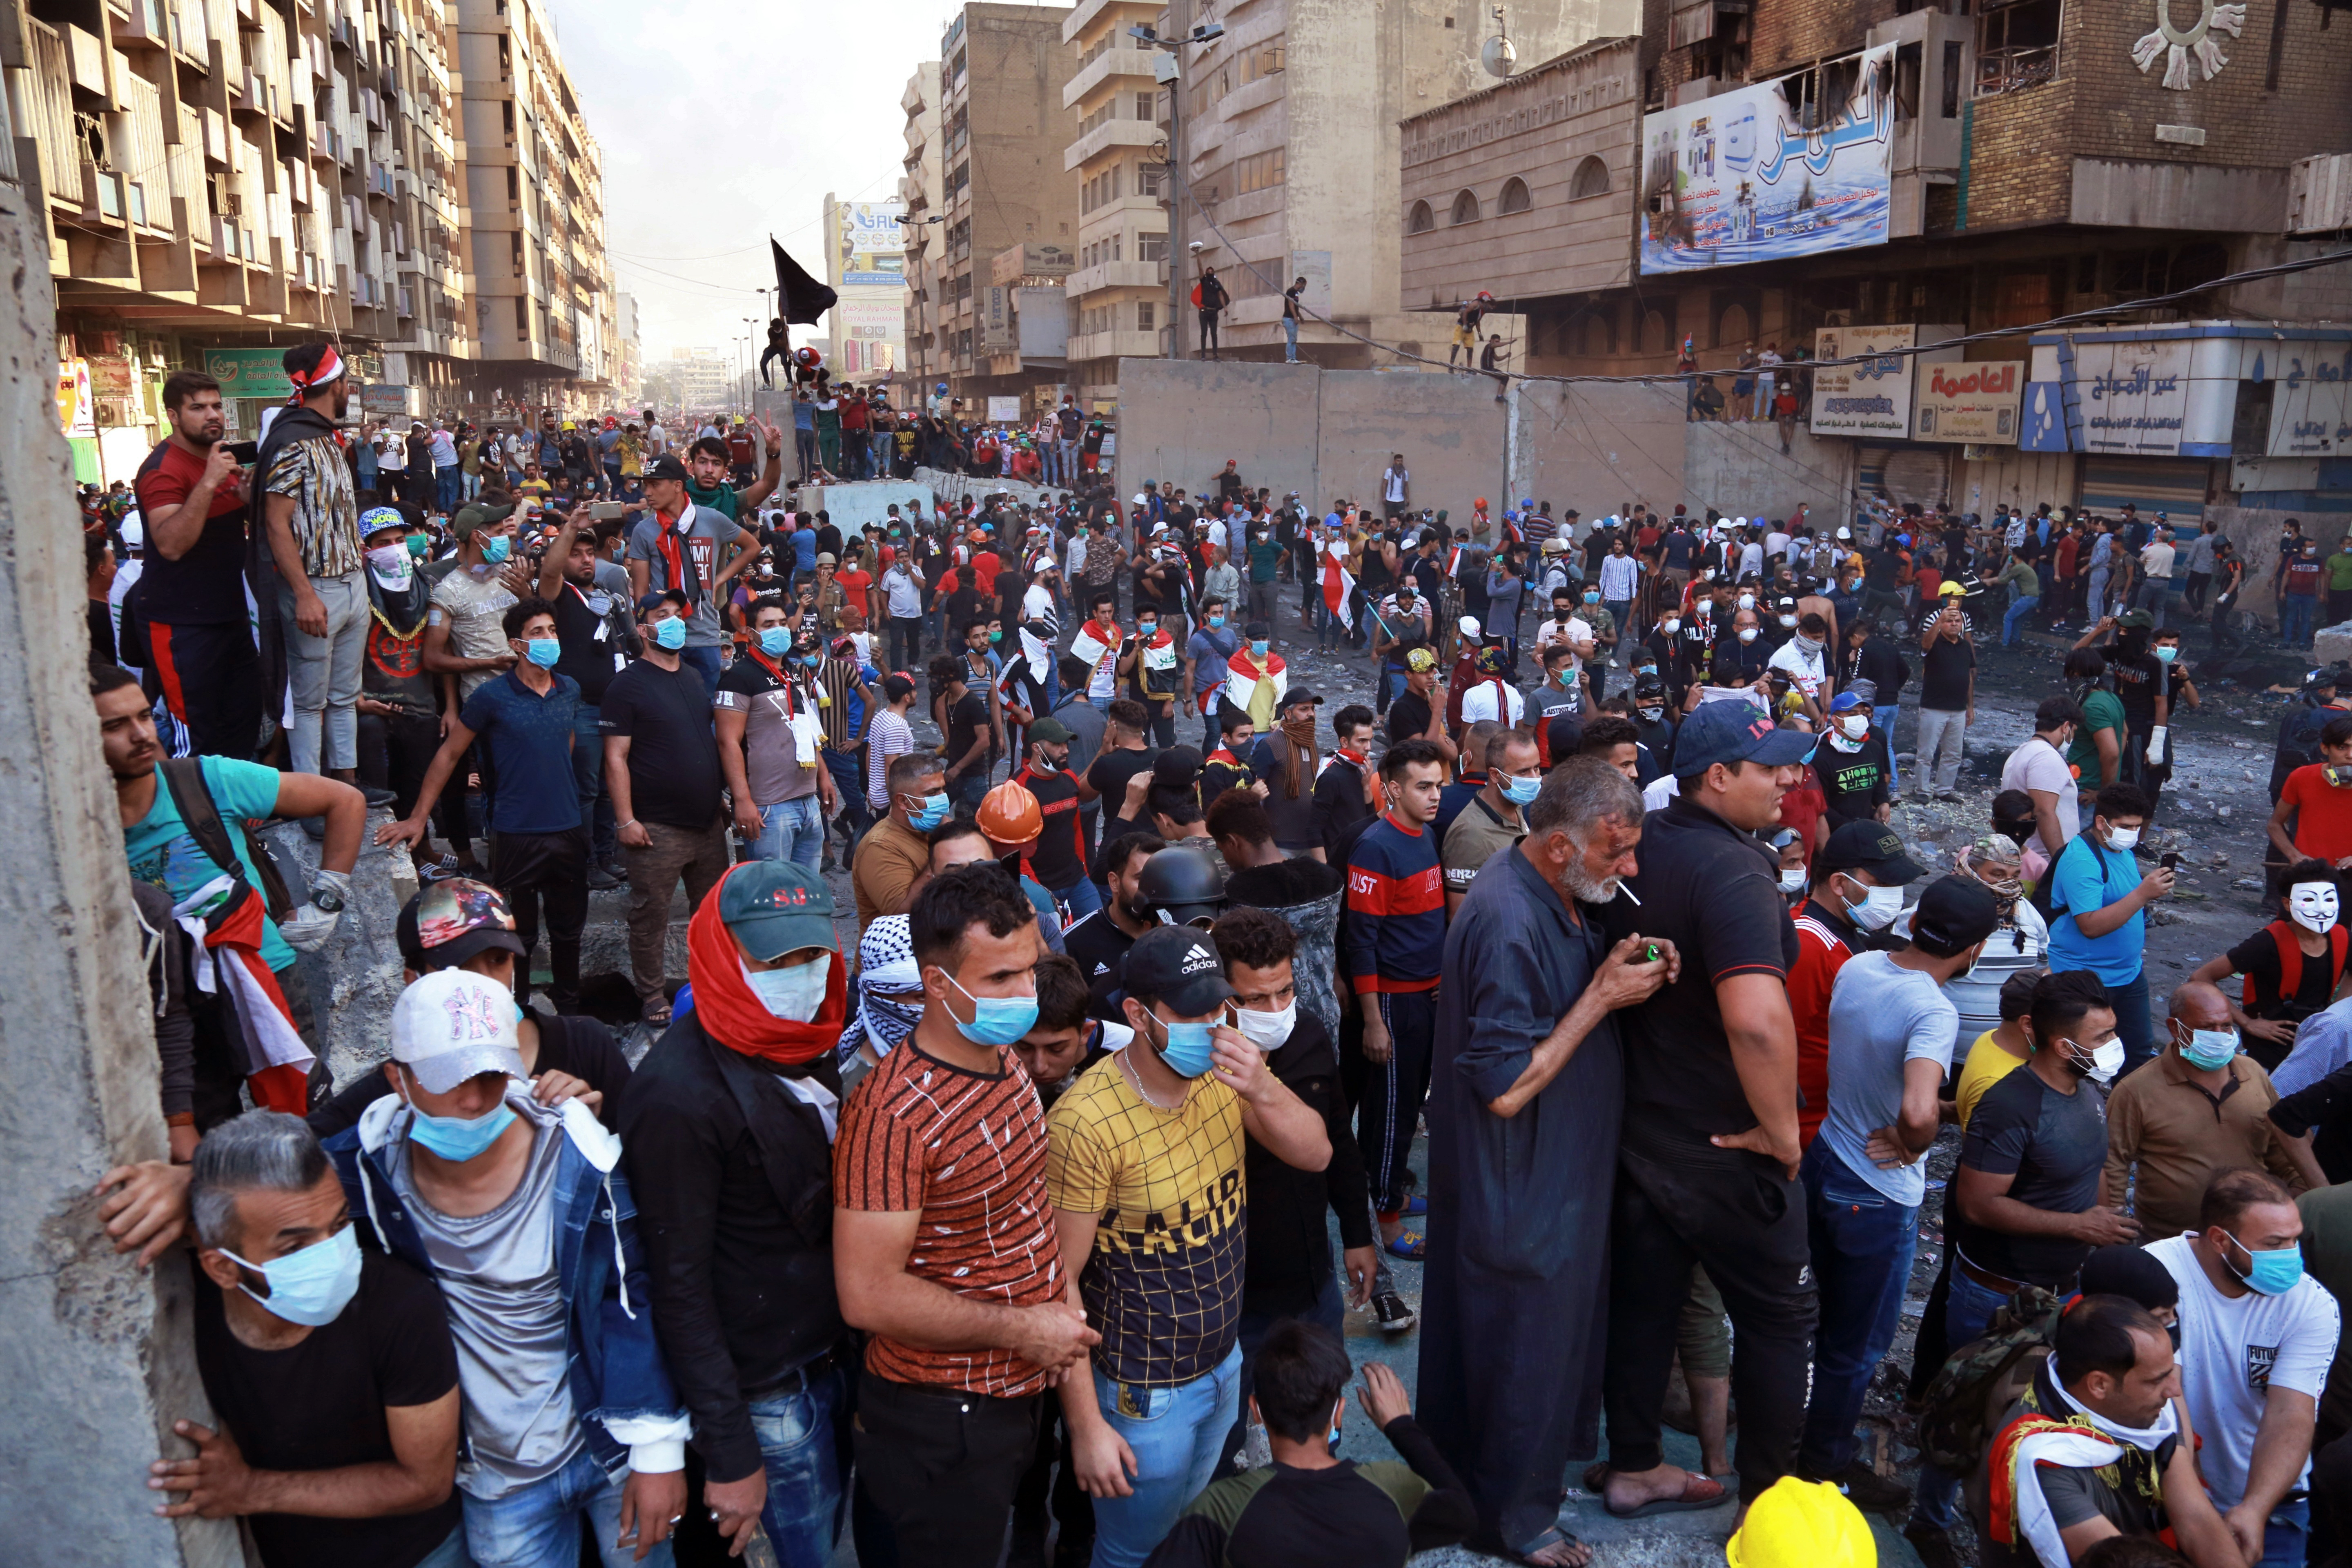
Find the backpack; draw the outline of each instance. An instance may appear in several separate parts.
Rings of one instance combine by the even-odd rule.
[[[168,758],[161,764],[164,781],[181,819],[196,844],[214,863],[241,884],[247,879],[225,823],[210,794],[197,757]],[[274,922],[283,922],[295,910],[289,889],[272,857],[249,821],[240,821],[239,828],[257,872],[268,912]]]
[[[1917,1438],[1924,1460],[1950,1475],[1971,1476],[1989,1450],[2005,1412],[2022,1394],[2052,1346],[2052,1337],[2061,1304],[2059,1297],[2041,1286],[2027,1285],[1994,1313],[1983,1336],[1956,1350],[1928,1384],[1917,1426]]]

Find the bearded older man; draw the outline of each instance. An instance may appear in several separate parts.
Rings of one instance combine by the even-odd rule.
[[[1569,1460],[1591,1454],[1601,1400],[1604,1282],[1623,1075],[1615,1010],[1646,1000],[1680,970],[1673,944],[1632,934],[1611,947],[1598,916],[1633,869],[1644,816],[1639,789],[1606,760],[1586,755],[1556,768],[1524,812],[1526,837],[1488,865],[1464,899],[1446,939],[1429,1110],[1431,1205],[1420,1401],[1424,1426],[1477,1501],[1477,1548],[1557,1568],[1581,1568],[1591,1551],[1556,1529]]]

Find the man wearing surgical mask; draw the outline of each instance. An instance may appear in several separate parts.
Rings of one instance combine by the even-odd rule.
[[[2159,864],[2143,873],[2133,854],[2148,815],[2146,796],[2135,784],[2116,784],[2099,790],[2090,827],[2069,842],[2051,868],[2053,919],[2050,951],[2053,971],[2088,970],[2106,987],[2126,1053],[2126,1071],[2147,1060],[2155,1050],[2144,964],[2147,905],[2173,890],[2174,872]]]
[[[2302,858],[2285,872],[2284,915],[2200,967],[2190,978],[2218,985],[2233,974],[2245,977],[2239,998],[2230,1005],[2247,1056],[2271,1073],[2279,1073],[2307,1026],[2321,1042],[2279,1088],[2282,1093],[2294,1093],[2326,1075],[2340,1057],[2333,1043],[2340,1037],[2339,1014],[2320,1021],[2343,978],[2351,941],[2340,921],[2340,893],[2334,870],[2324,861]]]
[[[1335,1045],[1318,1018],[1299,1007],[1294,973],[1298,935],[1285,920],[1262,909],[1237,907],[1220,918],[1210,932],[1234,994],[1230,1020],[1251,1045],[1265,1053],[1266,1070],[1321,1118],[1333,1156],[1321,1172],[1295,1168],[1253,1137],[1247,1141],[1244,1159],[1249,1217],[1240,1330],[1242,1388],[1251,1387],[1257,1347],[1276,1322],[1301,1318],[1344,1338],[1344,1308],[1368,1305],[1378,1271],[1365,1172],[1350,1130]],[[1345,1285],[1333,1269],[1326,1208],[1338,1216],[1345,1263]],[[1227,1458],[1243,1446],[1244,1423],[1237,1416],[1224,1441]]]
[[[1441,855],[1444,881],[1446,916],[1451,921],[1483,868],[1496,852],[1517,844],[1526,832],[1520,811],[1538,795],[1544,774],[1535,737],[1521,730],[1495,731],[1484,749],[1485,783],[1448,826]]]
[[[692,1421],[663,1360],[667,1341],[650,1291],[618,1140],[578,1100],[541,1105],[524,1079],[511,994],[487,976],[452,968],[430,973],[403,992],[391,1017],[392,1058],[382,1070],[394,1090],[326,1142],[352,1212],[369,1227],[372,1245],[436,1279],[457,1351],[467,1452],[457,1480],[476,1562],[530,1563],[591,1536],[606,1568],[657,1556],[687,1503],[683,1457]]]
[[[1829,1109],[1829,1012],[1837,974],[1855,953],[1895,947],[1888,930],[1904,909],[1904,889],[1925,873],[1908,856],[1899,834],[1874,821],[1852,821],[1833,830],[1812,859],[1811,896],[1798,907],[1793,917],[1800,955],[1789,973],[1788,992],[1797,1036],[1798,1082],[1803,1099],[1798,1110],[1800,1143],[1810,1147]]]
[[[917,749],[891,758],[883,775],[888,804],[885,814],[861,839],[853,861],[852,882],[861,936],[877,917],[905,912],[917,879],[927,870],[929,856],[929,833],[948,820],[951,813],[944,766],[937,752]]]
[[[1139,1568],[1186,1505],[1212,1478],[1240,1407],[1239,1320],[1244,1273],[1244,1151],[1249,1139],[1294,1169],[1321,1173],[1332,1159],[1323,1118],[1267,1069],[1265,1052],[1225,1021],[1236,992],[1209,936],[1191,927],[1159,927],[1139,939],[1125,958],[1123,1014],[1138,1037],[1061,1098],[1052,1111],[1046,1184],[1062,1259],[1073,1268],[1066,1301],[1103,1330],[1098,1345],[1060,1386],[1080,1485],[1095,1500],[1098,1568]],[[998,1536],[965,1543],[958,1561],[993,1562]]]
[[[2211,1179],[2222,1170],[2248,1166],[2266,1168],[2298,1193],[2305,1186],[2299,1163],[2286,1147],[2286,1137],[2266,1115],[2278,1096],[2265,1070],[2241,1052],[2228,1001],[2211,984],[2192,980],[2180,985],[2170,997],[2166,1046],[2154,1059],[2124,1078],[2110,1095],[2108,1147],[2105,1180],[2106,1197],[2120,1207],[2128,1191],[2144,1233],[2153,1240],[2197,1227],[2201,1199]]]
[[[1860,679],[1840,691],[1832,702],[1822,744],[1813,759],[1832,829],[1851,822],[1885,823],[1891,816],[1894,775],[1889,732],[1874,723],[1875,687],[1866,679]]]
[[[193,1333],[211,1426],[178,1419],[173,1456],[152,1463],[149,1483],[165,1517],[246,1518],[262,1563],[271,1566],[364,1560],[402,1568],[455,1568],[468,1562],[459,1500],[452,1486],[459,1432],[458,1364],[434,1288],[408,1263],[359,1247],[344,1191],[317,1141],[297,1117],[257,1109],[213,1129],[196,1149],[189,1187],[196,1230]]]

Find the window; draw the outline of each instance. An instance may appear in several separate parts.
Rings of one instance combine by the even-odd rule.
[[[1433,214],[1430,205],[1426,201],[1416,201],[1409,213],[1407,229],[1408,235],[1416,235],[1431,231],[1435,226]]]
[[[518,295],[515,300],[515,327],[517,331],[527,334],[530,329],[529,302],[525,297]]]
[[[1451,223],[1457,226],[1477,221],[1481,216],[1480,205],[1474,193],[1466,189],[1459,193],[1454,202],[1451,216]]]
[[[1505,183],[1499,196],[1498,209],[1503,215],[1529,211],[1532,205],[1529,190],[1525,181],[1514,176]]]
[[[1598,156],[1586,156],[1576,167],[1571,177],[1569,199],[1578,200],[1607,194],[1612,186],[1606,163]]]
[[[1141,163],[1137,165],[1137,194],[1156,199],[1161,195],[1166,165],[1159,163]]]
[[[1986,5],[1979,20],[1975,96],[1986,96],[2033,88],[2056,79],[2062,0],[2017,0],[2013,4]]]
[[[1286,179],[1286,150],[1279,147],[1240,160],[1236,167],[1236,194],[1247,194],[1284,184]]]
[[[1285,41],[1278,37],[1250,47],[1241,58],[1243,83],[1253,82],[1265,77],[1281,74],[1285,68]]]
[[[1141,233],[1138,235],[1139,247],[1138,259],[1146,262],[1165,262],[1168,252],[1168,237],[1165,232],[1154,233]]]
[[[1150,121],[1156,118],[1156,109],[1157,94],[1149,90],[1134,93],[1134,118],[1139,121]]]
[[[1156,310],[1154,301],[1138,301],[1137,310],[1137,330],[1148,331],[1156,330]]]

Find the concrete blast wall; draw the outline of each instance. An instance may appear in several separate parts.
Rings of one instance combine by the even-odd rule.
[[[1465,375],[1320,369],[1307,365],[1126,359],[1121,362],[1117,480],[1123,498],[1152,481],[1172,482],[1199,494],[1230,457],[1249,486],[1297,491],[1318,511],[1339,499],[1376,503],[1391,452],[1404,452],[1413,505],[1449,509],[1458,523],[1479,496],[1497,510],[1523,497],[1551,500],[1556,515],[1575,507],[1589,520],[1642,501],[1656,509],[1712,504],[1728,514],[1786,517],[1808,504],[1818,517],[1841,517],[1853,484],[1851,444],[1818,441],[1800,429],[1786,458],[1770,424],[1687,424],[1678,384],[1517,383],[1500,404],[1489,379]]]

